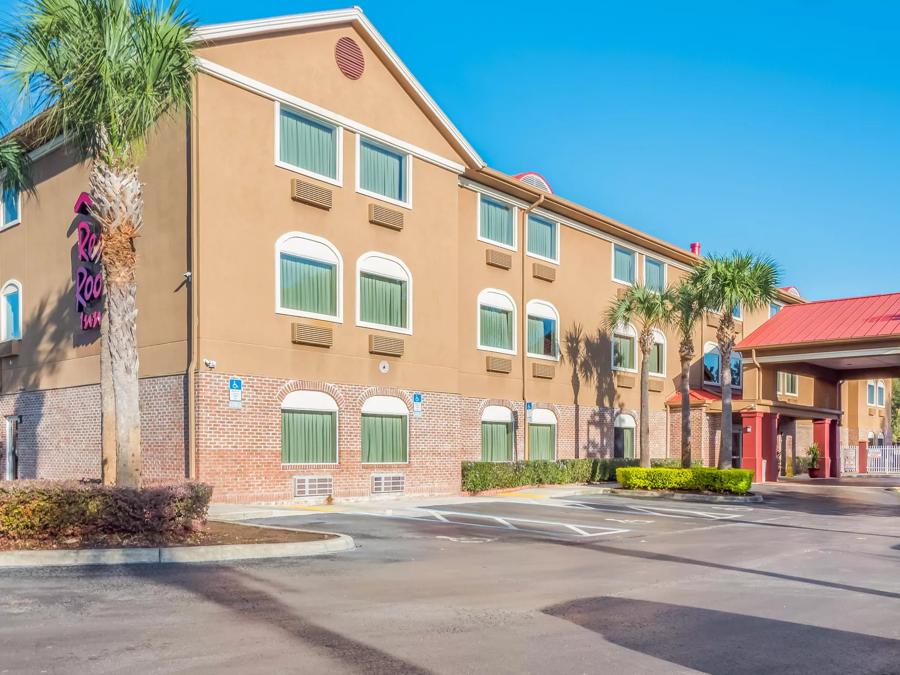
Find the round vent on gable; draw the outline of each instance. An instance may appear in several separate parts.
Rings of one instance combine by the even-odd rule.
[[[525,172],[514,176],[517,180],[537,189],[553,194],[553,191],[544,177],[536,172]]]
[[[339,69],[346,77],[352,80],[358,80],[364,72],[365,66],[364,56],[360,47],[352,38],[346,37],[341,37],[337,42],[335,46],[335,59]]]
[[[800,298],[802,297],[799,290],[796,286],[787,286],[780,289],[784,292],[795,297]]]

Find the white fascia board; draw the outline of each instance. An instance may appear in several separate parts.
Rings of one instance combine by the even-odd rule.
[[[841,359],[845,358],[900,355],[900,348],[887,347],[885,348],[876,348],[852,350],[844,350],[829,352],[813,352],[783,355],[762,356],[757,354],[755,360],[760,363],[787,363],[801,361]],[[752,352],[753,347],[741,348],[741,352]]]

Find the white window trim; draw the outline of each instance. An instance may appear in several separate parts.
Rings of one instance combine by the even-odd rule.
[[[636,429],[636,423],[634,417],[628,413],[618,413],[614,420],[614,428],[627,428]]]
[[[17,191],[17,206],[18,216],[16,219],[4,224],[5,216],[5,205],[2,198],[0,198],[0,231],[19,225],[22,221],[22,196],[21,191]],[[0,197],[2,196],[2,192],[0,192]]]
[[[319,116],[315,115],[276,100],[275,105],[274,163],[278,167],[339,187],[343,187],[343,146],[344,128]],[[309,118],[335,130],[336,142],[336,178],[332,178],[298,166],[291,164],[280,159],[280,115],[282,107],[286,108],[299,116]]]
[[[648,261],[652,261],[662,265],[663,277],[663,285],[662,290],[665,290],[668,286],[668,266],[665,261],[655,257],[644,254],[643,257],[643,281],[646,286],[647,274],[647,265]]]
[[[22,339],[23,333],[23,319],[24,309],[22,283],[15,279],[8,279],[0,288],[0,342],[8,342]],[[19,302],[19,338],[8,337],[8,328],[6,324],[5,297],[7,295],[6,291],[9,286],[14,286],[18,294]]]
[[[486,422],[507,423],[512,424],[514,421],[513,411],[506,406],[494,405],[488,405],[483,411],[481,417],[481,422]]]
[[[368,251],[357,258],[356,269],[356,326],[409,335],[413,335],[413,276],[407,265],[397,257],[385,253],[374,251]],[[361,321],[361,290],[360,286],[363,263],[369,258],[379,258],[399,265],[406,275],[406,279],[387,274],[372,272],[376,274],[401,281],[407,281],[407,327],[399,327]]]
[[[476,206],[477,210],[476,215],[476,239],[485,243],[512,251],[517,251],[518,235],[518,207],[508,202],[489,196],[477,193],[478,197]],[[512,220],[513,243],[512,246],[483,236],[481,234],[481,207],[483,198],[502,204],[511,210]]]
[[[721,386],[721,370],[722,366],[721,359],[721,354],[717,344],[712,342],[707,342],[704,346],[701,363],[701,366],[703,374],[703,383],[715,386]],[[715,353],[719,360],[719,365],[720,381],[708,380],[705,375],[706,370],[704,361],[707,354]]]
[[[734,389],[743,390],[743,358],[741,354],[732,351],[732,358],[736,357],[739,361],[741,366],[740,374],[741,372],[741,379],[740,384],[735,384],[732,380],[731,387]],[[729,364],[729,368],[732,366]]]
[[[780,311],[784,308],[784,304],[776,302],[769,302],[769,318],[771,318]],[[773,315],[772,310],[773,305],[774,306],[778,307],[778,311],[776,311]]]
[[[735,308],[737,311],[737,315],[732,314],[733,319],[737,321],[743,321],[743,309],[742,307],[739,303]]]
[[[637,251],[624,245],[614,243],[611,247],[611,277],[613,282],[630,287],[635,285],[638,281],[637,276],[638,271],[637,260]],[[634,262],[635,281],[628,281],[620,279],[615,276],[615,253],[617,248],[623,249],[631,252]]]
[[[876,391],[875,389],[876,396],[875,401],[876,407],[885,408],[887,403],[886,389],[885,380],[876,380]],[[879,393],[881,394],[882,403],[879,403]],[[21,303],[21,297],[20,300]]]
[[[476,344],[478,350],[509,355],[513,355],[517,354],[517,339],[518,335],[517,324],[517,306],[512,296],[508,293],[499,289],[491,288],[485,288],[478,295],[476,305]],[[483,297],[491,293],[496,293],[506,298],[512,306],[512,323],[513,327],[512,344],[512,350],[482,345],[480,341],[480,310],[482,306],[508,311],[508,307],[502,307],[483,301]]]
[[[613,340],[611,344],[611,370],[619,372],[638,373],[638,355],[637,351],[638,347],[637,336],[637,332],[633,325],[630,324],[616,327],[613,332]],[[615,366],[615,337],[630,337],[634,342],[634,347],[633,351],[635,363],[635,368],[626,368]]]
[[[355,188],[357,193],[397,206],[408,209],[412,209],[413,202],[412,198],[413,190],[413,157],[410,152],[400,147],[361,133],[357,132],[355,144],[355,177],[356,181]],[[390,151],[405,156],[405,169],[406,183],[405,187],[406,201],[398,200],[366,190],[361,187],[361,173],[360,169],[361,149],[361,142],[363,138],[375,145],[380,146]]]
[[[648,368],[648,373],[650,377],[665,378],[667,371],[667,340],[665,334],[661,331],[654,329],[653,332],[654,340],[654,344],[662,344],[662,371],[657,373]]]
[[[310,318],[336,323],[343,323],[343,259],[338,249],[328,240],[314,235],[293,231],[283,235],[275,242],[275,313],[290,316]],[[335,255],[337,259],[336,282],[336,316],[281,307],[280,255],[284,243],[293,238],[298,238],[321,244],[329,248]],[[333,262],[323,260],[319,262]]]
[[[875,407],[877,402],[877,384],[875,380],[867,380],[866,385],[866,396],[867,406]],[[870,400],[868,394],[870,383],[872,386],[872,397]]]
[[[558,420],[554,412],[546,408],[534,408],[532,411],[531,420],[528,424],[535,425],[551,425],[557,428],[558,424]]]
[[[299,463],[281,462],[281,467],[320,466],[337,466],[340,462],[340,445],[339,441],[340,419],[340,412],[336,401],[328,393],[306,390],[298,390],[288,394],[281,404],[281,411],[287,410],[303,412],[335,412],[335,462],[317,462],[313,463],[303,462]]]
[[[797,397],[799,394],[799,378],[796,374],[783,371],[777,371],[776,380],[777,378],[777,394],[788,397]],[[787,379],[786,375],[794,375],[796,388],[792,391],[788,390],[786,385]]]
[[[370,397],[363,402],[360,414],[360,450],[362,454],[362,416],[367,415],[378,415],[403,416],[407,417],[406,432],[407,458],[405,462],[360,462],[366,466],[401,466],[409,464],[412,450],[410,444],[410,419],[408,406],[401,398],[394,396],[375,395]],[[380,408],[375,410],[366,410],[366,405]],[[383,408],[378,404],[383,404]]]
[[[524,330],[526,353],[528,357],[538,359],[559,362],[561,357],[560,338],[560,318],[559,313],[555,306],[548,301],[537,299],[532,299],[526,305]],[[528,351],[528,342],[527,338],[528,334],[528,318],[533,315],[537,318],[547,318],[552,319],[555,323],[555,348],[556,356],[549,356]],[[543,317],[539,312],[542,307],[546,313]],[[531,311],[532,305],[539,311]]]
[[[561,252],[560,247],[560,235],[561,225],[559,220],[548,216],[542,213],[538,214],[532,212],[525,214],[525,219],[523,224],[526,242],[525,249],[526,255],[531,258],[548,262],[559,265]],[[529,251],[528,244],[528,218],[532,215],[542,220],[554,223],[554,229],[556,258],[549,258]]]

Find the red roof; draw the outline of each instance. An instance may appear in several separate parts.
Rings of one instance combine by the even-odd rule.
[[[693,402],[714,401],[721,400],[721,394],[719,393],[703,389],[691,389],[689,392],[689,399]],[[666,404],[681,404],[681,395],[680,391],[676,391],[666,399]],[[742,396],[740,392],[733,389],[732,396],[734,400],[741,400]]]
[[[900,336],[900,292],[869,296],[812,302],[786,306],[742,341],[737,347],[742,348],[769,346],[785,346],[790,344]]]

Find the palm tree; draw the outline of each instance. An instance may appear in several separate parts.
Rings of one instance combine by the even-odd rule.
[[[650,467],[649,428],[649,359],[655,341],[654,331],[663,330],[670,321],[672,312],[673,294],[669,289],[660,292],[641,285],[631,286],[623,296],[613,301],[606,313],[605,322],[608,331],[612,333],[619,326],[630,324],[639,324],[638,346],[641,356],[640,383],[640,462],[642,467]]]
[[[564,357],[572,367],[571,383],[573,394],[573,400],[575,408],[575,457],[578,458],[580,453],[580,411],[579,396],[581,385],[581,371],[583,367],[584,354],[583,337],[583,329],[581,324],[573,324],[572,328],[566,333],[564,343]]]
[[[720,358],[720,382],[722,394],[722,413],[720,453],[718,467],[723,468],[732,468],[732,381],[731,358],[736,339],[734,312],[738,309],[748,313],[768,306],[776,295],[780,274],[777,264],[771,258],[757,256],[751,253],[735,251],[729,256],[710,256],[705,259],[692,271],[689,281],[698,291],[704,308],[721,313],[716,334]]]
[[[92,210],[101,227],[101,259],[105,282],[105,325],[101,337],[101,354],[108,358],[111,387],[101,387],[101,395],[115,402],[116,483],[137,487],[140,483],[141,452],[136,325],[136,240],[143,226],[143,197],[138,168],[149,135],[161,118],[189,106],[196,64],[191,41],[194,24],[173,0],[27,0],[17,25],[3,35],[0,67],[35,108],[46,110],[42,121],[46,138],[59,135],[89,163],[89,190],[94,203]]]
[[[673,295],[673,322],[679,334],[679,353],[681,368],[680,390],[681,398],[681,460],[683,468],[691,468],[690,388],[690,367],[695,355],[694,340],[694,330],[703,313],[703,305],[697,289],[686,281],[682,281],[675,289]]]
[[[0,189],[7,190],[23,191],[31,188],[28,156],[23,147],[17,138],[7,136],[0,140],[0,180]]]

